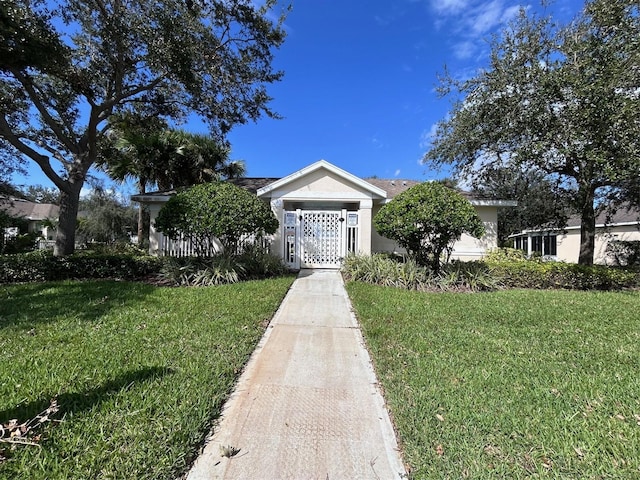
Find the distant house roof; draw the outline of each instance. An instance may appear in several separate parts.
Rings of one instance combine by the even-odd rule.
[[[611,216],[605,210],[600,212],[596,217],[596,228],[606,228],[610,227],[636,225],[640,229],[640,210],[626,206],[622,206],[615,211]],[[554,228],[556,227],[526,229],[508,236],[511,238],[521,236],[526,236],[533,233],[563,231],[573,231],[581,229],[581,217],[578,215],[572,215],[567,220],[567,224],[565,228]]]
[[[615,211],[611,216],[606,211],[606,210],[599,213],[596,218],[596,226],[612,226],[616,225],[640,223],[640,210],[634,209],[627,206],[622,206]],[[567,221],[567,226],[568,228],[581,226],[581,217],[578,215],[572,215]]]
[[[247,190],[252,193],[257,194],[258,190],[267,186],[281,179],[280,178],[262,177],[245,177],[243,178],[239,178],[229,179],[228,181],[233,184]]]
[[[13,217],[24,218],[31,221],[41,221],[47,219],[57,218],[59,214],[59,206],[52,204],[43,204],[31,202],[26,200],[9,197],[2,197],[0,200],[0,208]]]

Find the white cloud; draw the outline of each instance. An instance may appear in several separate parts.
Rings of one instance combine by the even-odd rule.
[[[396,169],[395,173],[394,174],[395,177],[398,177],[400,175],[401,171],[400,169]]]
[[[470,12],[469,19],[469,26],[474,37],[480,36],[500,25],[502,21],[504,8],[502,0],[495,0],[482,4]]]
[[[453,51],[454,55],[457,59],[464,60],[468,59],[474,56],[477,50],[477,45],[473,42],[466,40],[456,43],[453,47]]]
[[[374,136],[371,140],[371,142],[374,148],[379,149],[383,148],[386,145],[376,136]]]
[[[453,15],[462,12],[468,8],[472,2],[471,0],[431,0],[431,5],[434,10],[439,14],[444,15]]]
[[[433,123],[429,130],[424,130],[421,135],[419,145],[420,149],[428,149],[431,145],[432,141],[436,134],[438,127],[438,123]]]
[[[504,10],[501,21],[502,20],[503,23],[507,23],[514,19],[518,16],[519,12],[522,8],[526,8],[524,9],[527,10],[531,7],[528,6],[517,5],[510,7],[509,7]]]
[[[440,30],[447,28],[452,36],[452,49],[456,58],[463,60],[477,56],[480,50],[480,43],[487,34],[500,28],[516,17],[521,8],[529,9],[529,6],[516,3],[514,0],[431,0],[430,5],[436,16],[434,23],[435,27]]]

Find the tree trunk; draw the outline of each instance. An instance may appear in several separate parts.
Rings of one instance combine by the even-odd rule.
[[[138,227],[138,246],[142,249],[146,251],[149,249],[150,241],[149,239],[150,235],[150,215],[148,207],[144,204],[140,204],[139,210]]]
[[[138,229],[137,233],[138,237],[138,247],[148,252],[149,247],[150,225],[150,216],[148,208],[143,202],[139,203],[138,218]],[[140,194],[146,194],[146,179],[142,176],[139,181],[139,188]]]
[[[60,211],[54,250],[54,256],[63,256],[73,254],[75,247],[75,238],[80,191],[82,187],[82,182],[75,184],[71,184],[69,191],[61,191],[60,198]]]
[[[591,186],[587,187],[581,187],[582,192],[579,193],[581,212],[581,228],[580,249],[578,263],[582,265],[593,265],[595,248],[596,217],[595,213],[594,202],[595,193],[593,188]]]

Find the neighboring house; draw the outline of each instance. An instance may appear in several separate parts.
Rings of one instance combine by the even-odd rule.
[[[348,253],[396,252],[401,250],[396,242],[378,235],[372,225],[372,219],[382,206],[403,191],[420,182],[409,180],[362,179],[325,161],[321,160],[283,178],[245,178],[233,180],[235,184],[252,192],[269,204],[280,222],[280,229],[271,239],[272,252],[281,256],[290,268],[334,268],[340,266],[340,260]],[[497,209],[502,206],[515,206],[513,201],[482,199],[468,197],[476,209],[486,228],[486,235],[479,240],[465,235],[455,244],[452,258],[467,259],[477,259],[483,256],[488,250],[497,246]],[[146,204],[150,210],[151,220],[150,252],[163,255],[172,254],[173,245],[171,241],[155,230],[155,219],[161,207],[176,191],[133,195],[132,200]]]
[[[24,219],[27,223],[27,231],[30,233],[36,233],[45,240],[54,241],[56,232],[52,225],[56,222],[59,214],[59,207],[54,204],[42,204],[11,197],[0,197],[0,209],[6,212],[10,217]],[[5,229],[5,235],[14,236],[18,234],[18,229],[16,225]]]
[[[513,239],[515,248],[523,250],[529,255],[538,254],[551,259],[571,263],[578,263],[580,244],[580,237],[581,221],[579,216],[573,216],[568,219],[567,226],[563,229],[542,229],[524,230],[508,237]],[[628,210],[622,207],[609,219],[604,212],[599,214],[596,219],[596,229],[594,259],[595,264],[615,264],[614,258],[607,254],[607,248],[611,241],[640,241],[640,211]]]

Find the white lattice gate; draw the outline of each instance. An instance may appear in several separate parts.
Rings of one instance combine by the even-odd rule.
[[[301,261],[302,267],[311,268],[331,268],[340,266],[340,260],[343,255],[342,250],[342,229],[341,212],[337,211],[304,211],[302,214],[301,228],[302,232],[302,256]]]
[[[348,252],[356,252],[358,247],[358,213],[344,210],[308,210],[286,211],[284,215],[284,261],[290,268],[339,268],[342,259]]]

